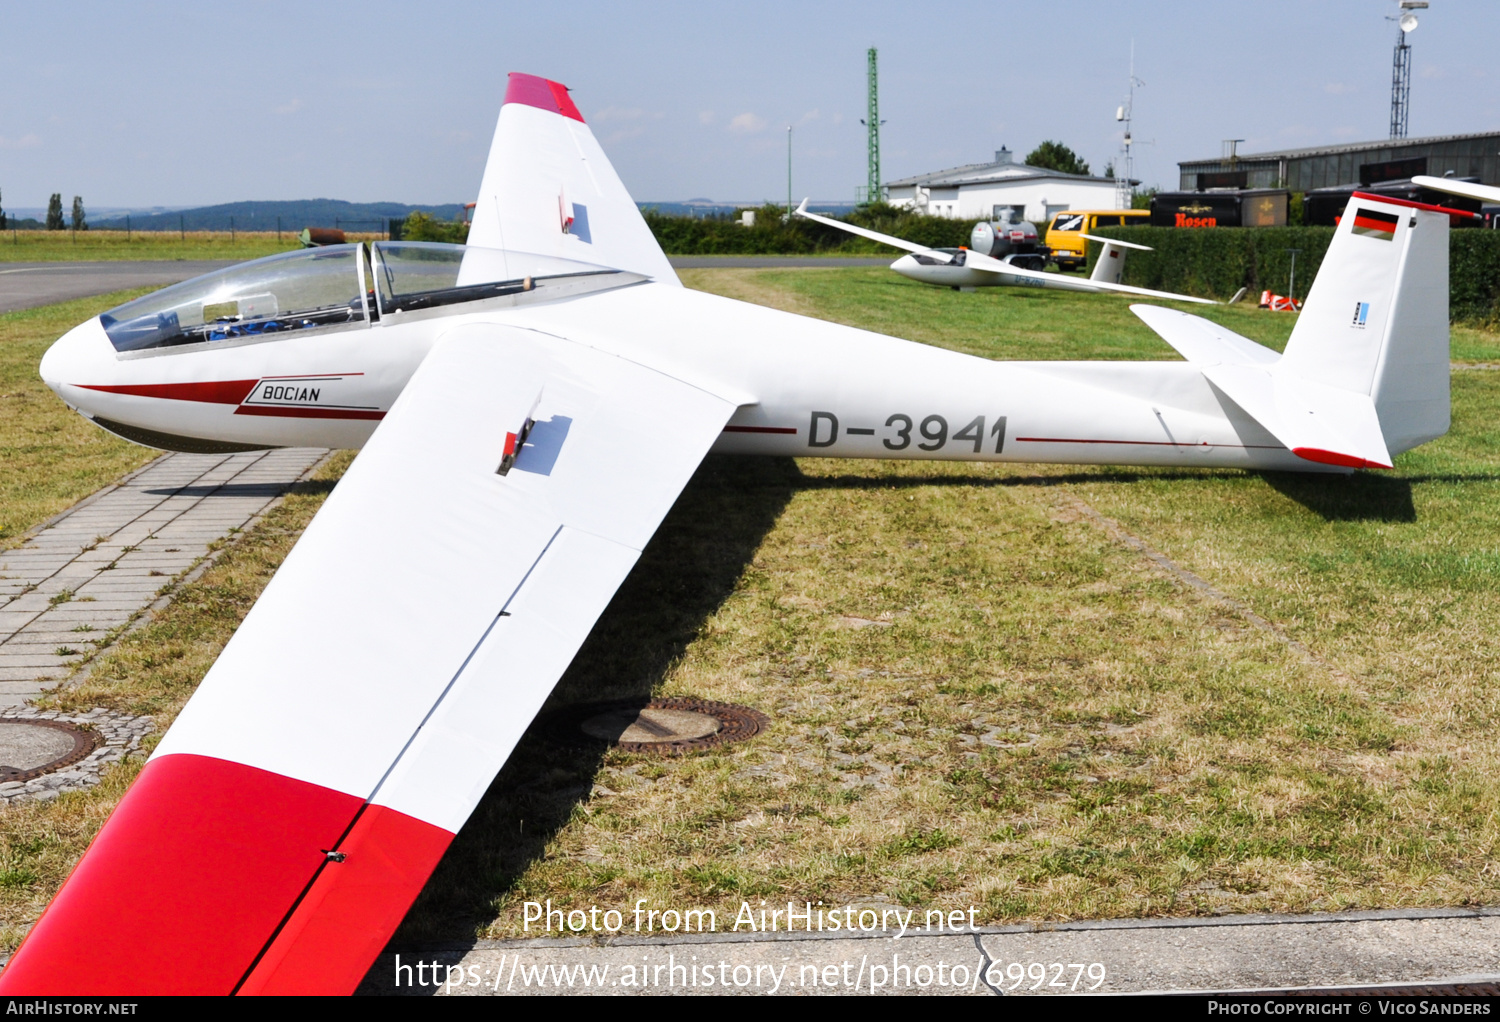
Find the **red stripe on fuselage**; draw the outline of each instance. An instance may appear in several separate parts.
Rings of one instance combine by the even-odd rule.
[[[260,380],[245,380],[217,381],[206,382],[130,385],[77,385],[82,389],[115,394],[195,402],[237,405],[245,399]]]
[[[234,989],[301,896],[360,809],[362,798],[238,763],[195,755],[175,754],[150,761],[0,976],[0,995],[228,994]]]
[[[1015,442],[1030,442],[1076,444],[1101,444],[1143,446],[1160,446],[1193,448],[1206,447],[1218,447],[1242,449],[1282,449],[1277,445],[1245,445],[1214,443],[1216,444],[1194,444],[1165,441],[1124,440],[1102,439],[1022,437],[1016,437]]]
[[[383,419],[385,412],[373,410],[358,410],[287,406],[257,405],[244,405],[236,409],[235,415],[245,415],[302,418],[377,420]]]
[[[509,74],[504,104],[515,103],[534,107],[559,114],[581,122],[584,120],[569,96],[565,86],[538,76],[513,72]]]

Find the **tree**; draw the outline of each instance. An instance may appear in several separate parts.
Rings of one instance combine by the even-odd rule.
[[[7,217],[3,210],[3,207],[0,207],[0,230],[4,230],[7,226]]]
[[[88,229],[85,217],[85,212],[83,202],[80,196],[74,196],[72,204],[72,226],[75,231],[84,231]]]
[[[1107,162],[1103,174],[1104,177],[1111,180],[1115,178],[1115,168],[1112,160]]]
[[[65,227],[60,193],[53,193],[49,200],[46,222],[46,230],[63,230]]]
[[[470,224],[456,221],[440,221],[421,211],[413,211],[406,220],[402,232],[402,240],[411,241],[430,241],[462,244],[466,241]]]
[[[1025,164],[1029,166],[1051,169],[1064,173],[1086,175],[1090,173],[1088,164],[1068,147],[1062,143],[1049,140],[1043,142],[1026,157]]]

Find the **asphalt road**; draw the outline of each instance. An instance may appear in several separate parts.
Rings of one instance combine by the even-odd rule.
[[[90,262],[0,263],[0,313],[13,311],[130,288],[166,285],[231,265],[234,261],[98,261]]]
[[[231,265],[233,261],[82,261],[78,262],[0,263],[0,313],[8,312],[135,287],[163,286]],[[888,257],[680,256],[671,258],[672,265],[678,269],[737,268],[820,268],[886,266],[892,259]]]

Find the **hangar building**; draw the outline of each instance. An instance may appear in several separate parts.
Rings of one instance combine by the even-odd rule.
[[[1451,170],[1458,177],[1477,177],[1483,184],[1500,186],[1500,131],[1324,146],[1179,162],[1181,191],[1215,187],[1285,188],[1296,193],[1324,187],[1409,178],[1417,173],[1442,177]]]
[[[998,219],[1007,208],[1036,223],[1046,223],[1057,212],[1070,209],[1116,209],[1116,183],[1115,179],[1069,174],[1014,162],[1012,153],[1002,146],[991,163],[973,164],[888,182],[888,201],[894,206],[923,209],[930,215],[964,219]]]

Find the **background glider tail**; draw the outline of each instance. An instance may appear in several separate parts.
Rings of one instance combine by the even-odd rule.
[[[1084,234],[1081,237],[1101,243],[1103,248],[1089,277],[1092,281],[1119,285],[1123,283],[1123,274],[1127,249],[1150,251],[1150,247],[1116,240]]]
[[[644,274],[666,283],[679,283],[663,251],[563,85],[532,75],[511,73],[475,208],[468,242],[471,246],[570,259]],[[494,279],[489,264],[474,269],[485,280]]]
[[[1356,194],[1347,207],[1277,369],[1279,375],[1372,398],[1386,446],[1393,455],[1445,434],[1449,425],[1448,216],[1412,205]]]

